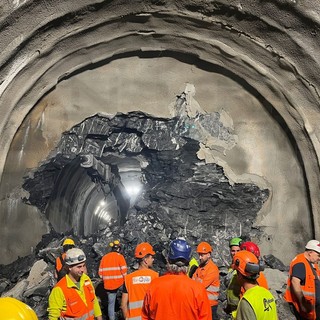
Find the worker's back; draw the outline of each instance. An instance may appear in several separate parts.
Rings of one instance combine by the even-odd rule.
[[[189,278],[184,274],[177,275],[171,274],[167,274],[159,278],[153,280],[146,295],[143,308],[142,319],[163,320],[161,319],[172,320],[182,319],[185,320],[197,320],[199,319],[208,320],[212,319],[210,306],[206,291],[202,285]]]

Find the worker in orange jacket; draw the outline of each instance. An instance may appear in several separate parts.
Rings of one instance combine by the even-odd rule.
[[[95,290],[89,277],[85,272],[86,270],[86,257],[83,251],[77,248],[71,248],[66,253],[65,262],[68,268],[68,272],[55,286],[52,290],[49,297],[48,316],[48,320],[69,319],[102,320],[102,315],[98,300],[95,294]]]
[[[318,264],[320,260],[320,242],[316,240],[310,240],[306,245],[303,253],[297,255],[292,261],[290,265],[288,282],[287,283],[287,288],[284,297],[286,301],[290,304],[290,308],[297,319],[315,320],[320,318],[320,272]]]
[[[122,299],[121,308],[125,319],[130,320],[141,319],[141,310],[146,292],[152,280],[160,276],[159,274],[153,270],[151,268],[153,264],[154,258],[155,253],[152,246],[148,242],[144,242],[137,245],[135,251],[135,257],[139,265],[138,270],[132,273],[125,276],[125,282],[123,286]]]
[[[58,281],[64,277],[67,273],[67,268],[64,262],[67,250],[68,250],[75,247],[75,245],[74,240],[70,238],[66,238],[63,242],[62,244],[62,248],[63,252],[56,258],[55,265],[55,270],[54,275],[57,280]]]
[[[99,276],[103,279],[104,287],[107,293],[108,299],[108,316],[109,320],[115,320],[115,304],[117,296],[118,291],[124,283],[124,279],[127,273],[127,265],[124,256],[120,253],[121,249],[121,245],[119,240],[115,240],[108,245],[111,247],[111,252],[110,252],[103,256],[100,263],[98,272]]]
[[[197,247],[197,252],[199,256],[200,263],[198,268],[195,272],[192,279],[193,279],[202,284],[206,290],[211,307],[212,311],[212,320],[218,320],[219,318],[217,313],[218,305],[219,291],[220,287],[219,270],[217,266],[213,262],[211,258],[212,248],[209,243],[205,242],[201,242]]]
[[[167,260],[167,273],[164,275],[153,280],[146,293],[142,309],[142,320],[211,320],[211,310],[206,291],[202,285],[194,281],[187,276],[189,262],[191,257],[191,246],[183,239],[179,238],[170,242]]]

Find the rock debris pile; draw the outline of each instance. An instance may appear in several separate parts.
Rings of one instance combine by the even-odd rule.
[[[47,319],[48,296],[55,283],[54,274],[54,265],[55,259],[60,253],[62,241],[66,235],[58,234],[53,231],[49,234],[44,236],[42,240],[35,249],[33,253],[6,266],[2,265],[0,269],[0,277],[1,281],[0,290],[0,296],[11,296],[23,301],[32,307],[37,314],[40,320]],[[123,245],[123,252],[129,268],[129,272],[135,271],[136,265],[133,255],[136,243],[145,239],[132,238],[132,233],[130,229],[130,224],[123,227],[108,227],[95,236],[84,238],[67,235],[74,238],[77,246],[85,251],[87,258],[88,274],[92,279],[102,303],[104,305],[105,297],[102,289],[102,283],[98,276],[98,269],[101,258],[108,250],[108,243],[116,238],[120,239]],[[279,315],[279,319],[291,319],[291,315],[287,305],[283,300],[282,295],[284,293],[288,267],[284,265],[279,259],[271,255],[265,255],[264,259],[267,267],[264,271],[269,283],[272,292],[277,300]],[[170,240],[164,241],[159,237],[151,241],[156,251],[156,256],[154,267],[161,275],[165,270],[165,260],[163,253],[167,247]],[[219,312],[222,319],[227,319],[227,315],[223,311],[223,306],[226,300],[225,289],[223,286],[223,280],[227,273],[228,264],[223,263],[229,258],[225,257],[215,261],[219,267],[221,279],[220,303]],[[122,319],[120,310],[117,311],[118,320]],[[175,234],[170,235],[174,238]]]

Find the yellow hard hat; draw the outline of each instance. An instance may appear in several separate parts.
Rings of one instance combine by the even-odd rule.
[[[114,240],[114,241],[109,243],[109,246],[113,248],[117,248],[121,247],[120,241],[118,240]]]
[[[69,245],[73,245],[74,247],[75,244],[73,240],[69,238],[66,238],[63,243],[62,246]]]
[[[38,320],[36,313],[26,304],[14,298],[8,297],[2,297],[4,298],[0,298],[0,316],[1,320]]]

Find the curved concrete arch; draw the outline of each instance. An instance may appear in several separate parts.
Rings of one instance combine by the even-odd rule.
[[[282,117],[301,155],[301,163],[304,167],[313,218],[315,236],[320,236],[320,200],[317,193],[320,188],[320,172],[319,168],[320,146],[319,142],[320,132],[317,126],[319,119],[319,52],[319,43],[315,36],[319,23],[317,16],[320,5],[305,1],[303,8],[290,2],[272,1],[257,4],[254,0],[241,5],[235,1],[214,1],[209,4],[205,1],[159,1],[132,1],[128,3],[120,1],[31,1],[13,2],[0,21],[0,44],[4,49],[0,55],[0,105],[2,116],[0,123],[0,146],[3,151],[0,161],[0,171],[2,175],[10,144],[20,125],[39,100],[65,79],[80,72],[125,56],[136,56],[152,53],[157,53],[164,56],[170,54],[177,59],[184,56],[194,56],[190,64],[197,62],[201,65],[217,65],[228,73],[236,75],[239,81],[252,88]]]

